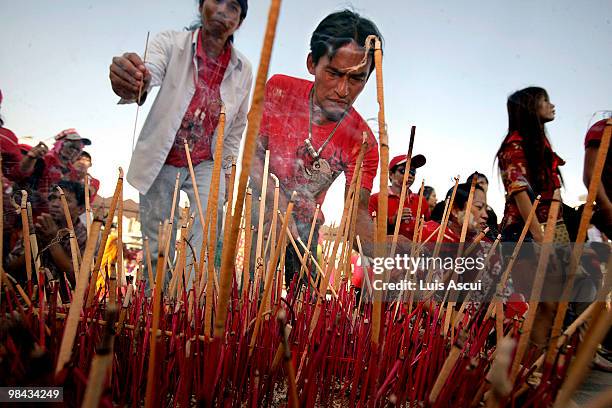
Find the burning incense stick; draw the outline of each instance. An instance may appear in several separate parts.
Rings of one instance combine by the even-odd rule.
[[[379,143],[380,166],[379,183],[380,190],[378,198],[377,219],[377,228],[376,241],[378,249],[376,256],[385,257],[384,244],[386,243],[388,212],[388,198],[389,154],[388,139],[386,127],[384,97],[383,79],[382,60],[382,44],[379,38],[375,36],[368,36],[365,44],[370,45],[374,41],[374,61],[376,73],[376,80],[377,100],[379,108],[378,113]],[[373,345],[378,346],[380,329],[380,322],[382,310],[382,304],[378,290],[373,302],[371,341]]]
[[[117,307],[107,308],[106,319],[108,323],[104,335],[92,361],[82,406],[85,407],[97,407],[101,396],[103,392],[105,382],[113,361],[113,345],[115,333],[114,324],[117,317]]]
[[[551,244],[554,238],[555,228],[560,206],[560,194],[558,188],[554,193],[552,203],[550,207],[542,244],[543,244],[540,255],[529,302],[529,307],[525,321],[522,326],[522,331],[517,348],[512,367],[511,374],[511,381],[514,385],[518,373],[525,353],[530,340],[531,332],[536,316],[540,297],[542,290],[550,255],[552,251]]]
[[[75,294],[72,300],[62,338],[56,366],[55,373],[59,373],[70,359],[77,330],[79,319],[84,302],[84,297],[88,282],[90,269],[92,262],[98,235],[102,226],[102,215],[100,209],[94,218],[88,238],[76,284]],[[95,280],[92,279],[91,285],[95,285]]]
[[[231,231],[230,236],[234,238],[238,236],[241,217],[248,178],[253,157],[263,111],[263,102],[266,81],[281,3],[281,0],[271,0],[266,31],[262,48],[258,72],[255,84],[249,117],[241,165],[241,170],[237,192],[236,206],[230,227]],[[223,251],[221,271],[221,278],[219,294],[219,304],[226,304],[230,294],[232,276],[231,271],[236,257],[237,239],[231,239],[228,246]],[[221,338],[224,333],[228,309],[219,307],[216,314],[215,325],[215,338]]]
[[[610,143],[610,139],[612,134],[612,119],[607,121],[597,155],[588,189],[587,199],[584,208],[582,212],[577,235],[573,249],[569,267],[568,278],[563,290],[551,334],[551,338],[546,359],[546,364],[552,364],[556,351],[556,339],[561,332],[566,313],[569,305],[569,299],[573,288],[577,270],[583,250],[587,231],[590,224],[598,189],[599,189],[603,170],[605,165]]]
[[[75,275],[75,280],[78,279],[79,263],[80,256],[80,251],[78,245],[71,216],[66,199],[64,192],[58,185],[57,189],[59,193],[69,233],[71,255],[72,261],[73,270]]]
[[[144,83],[144,76],[143,79],[139,86],[139,89],[137,101],[137,105],[135,118],[134,125],[132,141],[132,152],[135,147],[135,140],[137,128],[139,110],[141,102],[142,94],[142,87]],[[146,63],[147,57],[148,47],[150,32],[147,32],[147,35],[145,45],[145,49],[143,59],[143,63]]]
[[[25,258],[26,266],[26,274],[28,282],[28,287],[32,286],[31,285],[32,273],[32,261],[30,241],[29,223],[27,215],[27,198],[28,196],[26,190],[21,190],[22,194],[21,203],[21,211],[22,229],[24,249]]]
[[[87,298],[87,307],[91,306],[95,299],[96,281],[101,264],[108,237],[110,235],[113,219],[120,193],[122,189],[123,181],[123,171],[121,167],[119,169],[119,175],[114,194],[112,198],[109,210],[102,234],[100,245],[96,258],[94,267],[91,276],[89,291]],[[85,265],[88,267],[91,265]]]
[[[392,244],[389,257],[394,257],[402,218],[402,212],[404,208],[406,193],[408,189],[407,184],[408,178],[410,174],[412,155],[416,126],[412,126],[410,135],[408,151],[406,157],[405,171],[402,180],[402,184],[399,205],[396,216]],[[421,202],[419,199],[418,206],[420,210]],[[421,215],[418,212],[416,220]]]

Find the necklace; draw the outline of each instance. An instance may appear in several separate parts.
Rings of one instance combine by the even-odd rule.
[[[328,161],[321,157],[320,154],[330,141],[346,116],[348,112],[348,109],[345,110],[333,129],[319,148],[320,149],[315,149],[312,143],[312,117],[314,108],[313,103],[314,85],[309,95],[309,121],[308,138],[303,141],[309,154],[314,161],[310,167],[304,166],[304,172],[307,179],[318,184],[327,184],[332,178],[331,166],[329,165]]]

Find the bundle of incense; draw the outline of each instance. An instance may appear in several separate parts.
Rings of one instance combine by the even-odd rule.
[[[279,15],[281,0],[271,0],[267,25],[253,95],[251,106],[248,117],[248,125],[241,164],[241,171],[238,185],[236,203],[231,225],[225,228],[231,228],[229,244],[223,250],[220,276],[221,280],[219,290],[218,303],[221,305],[226,304],[230,294],[230,286],[233,278],[232,267],[236,256],[237,240],[246,191],[247,183],[263,112],[263,102],[266,80],[268,73],[272,49]],[[224,335],[228,310],[219,306],[216,312],[214,334],[216,338],[220,338]]]
[[[77,274],[79,270],[79,263],[81,255],[75,233],[71,215],[68,206],[65,195],[61,187],[57,186],[57,189],[60,195],[60,200],[61,200],[65,218],[67,226],[69,232],[70,246],[73,269],[75,275],[75,279],[79,279],[78,278]],[[122,236],[119,233],[118,236]]]

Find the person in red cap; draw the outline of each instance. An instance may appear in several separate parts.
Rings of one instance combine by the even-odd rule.
[[[55,136],[55,142],[51,150],[42,142],[30,149],[19,165],[23,177],[19,188],[27,190],[32,203],[33,215],[37,216],[44,212],[48,212],[47,201],[50,187],[61,180],[80,181],[78,172],[73,165],[81,153],[84,146],[92,144],[89,139],[81,137],[76,130],[71,128],[63,131]]]
[[[412,241],[415,227],[419,201],[419,194],[413,193],[410,188],[414,182],[416,173],[416,169],[422,167],[426,162],[426,158],[422,154],[418,154],[412,157],[406,186],[407,188],[405,200],[400,221],[399,233]],[[403,180],[406,169],[407,159],[406,155],[398,155],[391,160],[389,164],[389,177],[391,184],[388,189],[388,218],[387,222],[389,235],[393,234],[398,210],[400,203],[400,198]],[[371,195],[369,202],[370,215],[378,209],[378,192]],[[430,210],[426,199],[422,196],[421,203],[421,213],[427,221],[430,216]]]
[[[606,160],[601,177],[601,181],[597,191],[596,200],[597,207],[593,217],[592,222],[596,227],[608,237],[612,237],[612,149],[608,149]],[[585,149],[583,180],[586,187],[588,189],[592,176],[597,154],[606,126],[612,126],[611,119],[602,119],[594,124],[587,132],[584,143]]]
[[[12,131],[4,127],[4,121],[0,116],[0,150],[2,157],[2,174],[8,181],[12,182],[18,180],[21,176],[19,170],[19,164],[22,158],[21,152],[19,148],[19,144],[18,139]],[[1,106],[3,98],[2,92],[0,90],[0,106]]]

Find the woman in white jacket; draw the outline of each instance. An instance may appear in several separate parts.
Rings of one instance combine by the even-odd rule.
[[[168,31],[158,34],[149,45],[146,61],[135,53],[126,53],[113,59],[110,69],[110,78],[113,91],[122,98],[120,103],[144,103],[150,90],[157,85],[160,89],[140,134],[131,159],[127,179],[140,193],[140,213],[142,234],[149,239],[154,275],[156,268],[155,262],[158,251],[158,225],[170,217],[175,180],[178,173],[180,189],[188,195],[191,204],[195,209],[195,195],[187,164],[184,148],[185,141],[189,144],[201,202],[206,205],[211,181],[216,133],[221,105],[225,107],[226,117],[222,167],[225,173],[219,187],[220,202],[218,207],[221,212],[226,184],[233,160],[237,158],[242,136],[246,125],[249,98],[252,81],[251,63],[233,46],[233,35],[247,15],[248,0],[199,0],[201,26],[191,31]],[[198,257],[203,237],[201,221],[196,217],[189,240]],[[178,211],[175,211],[174,225],[178,224]],[[170,248],[175,248],[173,234]]]

